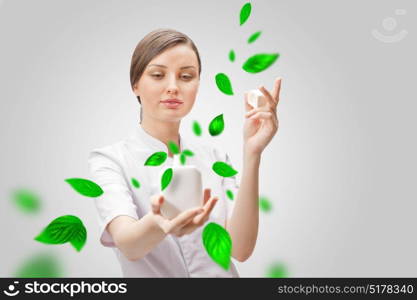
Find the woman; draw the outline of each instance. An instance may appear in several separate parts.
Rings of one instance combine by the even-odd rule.
[[[189,142],[179,134],[180,121],[192,110],[200,82],[201,64],[197,48],[189,37],[175,30],[159,29],[149,33],[139,42],[132,56],[130,75],[132,89],[141,106],[141,122],[129,137],[115,144],[93,150],[89,157],[90,170],[94,179],[105,192],[94,201],[100,216],[101,244],[113,248],[118,257],[124,277],[240,277],[232,261],[229,270],[223,269],[209,257],[202,243],[202,231],[206,222],[215,222],[223,226],[230,234],[232,241],[232,257],[243,263],[252,254],[257,238],[259,213],[258,202],[258,177],[261,153],[277,131],[278,123],[276,112],[281,80],[277,78],[272,93],[268,92],[264,87],[260,88],[267,102],[261,107],[254,109],[246,103],[247,112],[244,127],[244,158],[240,189],[234,177],[224,178],[212,172],[211,167],[216,160],[231,163],[229,157],[213,147]],[[175,141],[181,150],[190,149],[195,155],[187,159],[187,163],[195,165],[201,171],[204,188],[204,206],[186,210],[171,220],[162,217],[160,209],[164,199],[159,193],[159,172],[163,166],[156,167],[144,166],[146,160],[153,152],[162,151],[168,152],[168,158],[164,165],[172,164],[172,155],[167,146],[169,141]],[[225,191],[231,189],[236,196],[233,202],[225,198]],[[131,185],[132,177],[140,182],[140,188]]]

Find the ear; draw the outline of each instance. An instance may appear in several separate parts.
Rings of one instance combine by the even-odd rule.
[[[137,83],[133,85],[132,90],[136,96],[139,96],[138,92],[140,92],[138,90]]]

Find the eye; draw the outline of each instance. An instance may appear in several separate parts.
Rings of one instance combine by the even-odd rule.
[[[158,78],[158,79],[163,77],[163,74],[157,73],[153,74],[151,74],[152,77],[157,78]],[[193,76],[189,75],[183,75],[180,77],[186,80],[189,80],[193,78]]]

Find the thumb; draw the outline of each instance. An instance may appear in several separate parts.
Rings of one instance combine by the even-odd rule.
[[[246,112],[248,112],[252,110],[253,108],[248,102],[248,92],[244,92],[244,96],[245,108]]]
[[[155,195],[152,201],[152,210],[154,214],[159,214],[161,213],[160,209],[162,204],[163,204],[164,199],[163,195]]]

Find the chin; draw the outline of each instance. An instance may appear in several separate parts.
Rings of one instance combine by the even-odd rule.
[[[165,115],[161,116],[161,120],[168,122],[178,122],[182,120],[187,114],[182,113],[178,112],[173,112],[169,113],[165,113],[163,114]]]
[[[189,110],[185,111],[184,109],[169,109],[171,110],[166,110],[163,112],[161,117],[166,121],[175,122],[181,121],[189,112]]]

